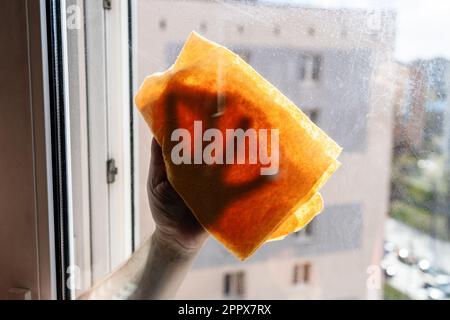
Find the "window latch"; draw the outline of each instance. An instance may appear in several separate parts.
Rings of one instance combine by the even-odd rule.
[[[115,160],[113,159],[111,159],[107,161],[107,183],[110,184],[114,183],[116,179],[116,175],[118,174],[118,169],[115,164]]]
[[[111,10],[112,6],[112,1],[110,0],[103,0],[103,6],[104,10]]]

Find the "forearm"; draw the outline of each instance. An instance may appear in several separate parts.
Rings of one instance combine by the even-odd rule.
[[[110,299],[117,298],[122,299],[127,297],[135,290],[138,281],[144,270],[148,256],[152,246],[152,237],[149,237],[144,241],[126,262],[117,269],[98,282],[91,288],[77,298],[82,300],[93,299]]]
[[[152,236],[147,239],[135,252],[126,263],[79,297],[79,299],[110,299],[114,298],[145,299],[169,299],[174,297],[176,292],[190,268],[197,254],[197,250],[185,250],[164,239],[157,231]]]
[[[155,232],[151,239],[151,248],[148,255],[144,270],[136,284],[136,289],[129,299],[173,299],[177,291],[193,263],[198,252],[198,250],[182,248],[172,241],[169,241],[163,236],[159,232]]]

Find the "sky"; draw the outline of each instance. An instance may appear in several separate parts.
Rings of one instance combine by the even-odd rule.
[[[408,62],[420,58],[430,58],[438,56],[442,56],[450,59],[450,0],[342,0],[264,0],[261,2],[282,3],[287,3],[305,5],[312,7],[339,8],[382,9],[389,9],[393,10],[397,13],[396,30],[396,44],[395,55],[398,60],[404,62]]]

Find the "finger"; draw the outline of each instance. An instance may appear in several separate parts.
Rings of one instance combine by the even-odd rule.
[[[167,180],[166,170],[161,148],[155,139],[153,137],[151,149],[151,154],[149,174],[148,180],[153,188],[163,181]]]

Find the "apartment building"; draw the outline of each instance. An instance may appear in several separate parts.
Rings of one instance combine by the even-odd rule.
[[[326,208],[307,228],[278,242],[267,243],[253,256],[245,262],[239,261],[213,239],[209,240],[176,297],[192,299],[224,299],[231,298],[254,299],[352,299],[377,298],[381,293],[381,272],[377,268],[382,254],[383,226],[388,209],[393,123],[392,105],[394,94],[391,84],[391,78],[396,69],[392,61],[395,15],[391,12],[369,12],[354,10],[330,10],[245,2],[187,1],[138,1],[136,76],[139,83],[149,74],[163,70],[173,63],[187,36],[193,30],[232,49],[291,99],[344,148],[341,159],[342,166],[322,191]],[[145,194],[146,172],[148,168],[147,156],[150,152],[150,132],[141,118],[138,131],[139,177],[138,233],[143,239],[153,228]]]
[[[396,92],[393,107],[395,117],[394,124],[394,149],[397,154],[408,150],[419,151],[423,147],[424,139],[425,118],[426,80],[424,70],[418,66],[408,65],[399,65],[397,66],[396,83]]]

